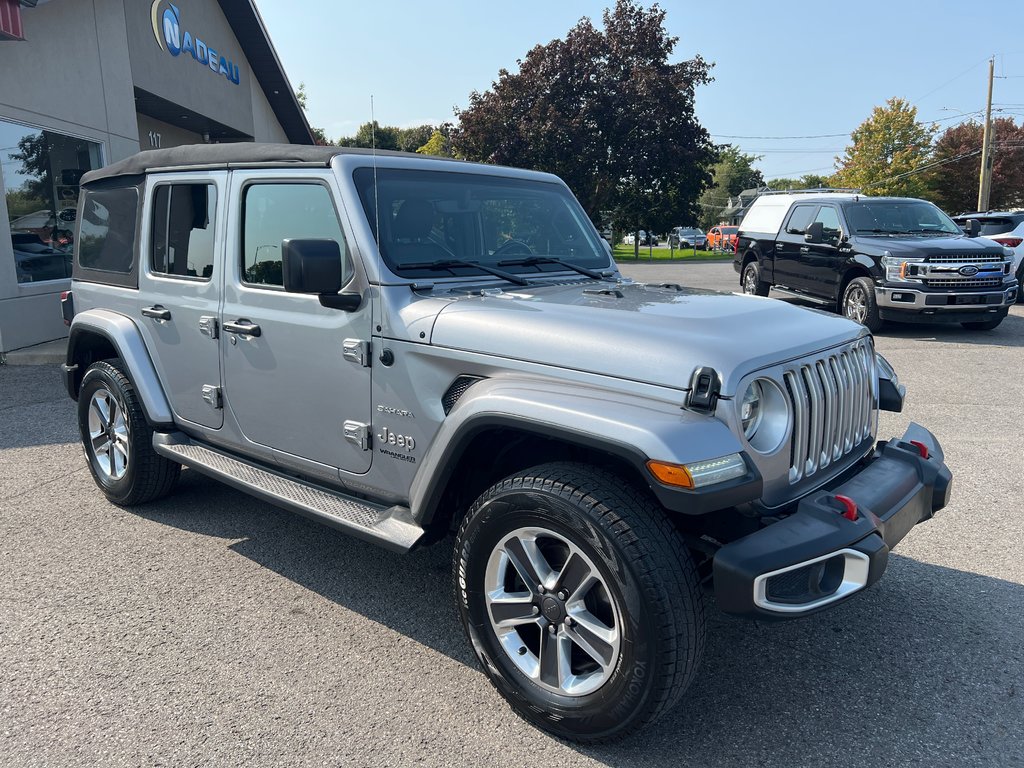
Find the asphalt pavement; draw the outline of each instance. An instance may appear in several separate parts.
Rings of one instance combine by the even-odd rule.
[[[928,426],[941,440],[956,478],[952,504],[935,519],[914,529],[895,551],[881,583],[834,610],[800,621],[771,624],[735,620],[713,613],[705,662],[683,703],[643,733],[616,745],[582,749],[550,737],[518,719],[482,676],[460,629],[450,592],[450,541],[406,556],[395,555],[282,511],[186,470],[173,496],[130,512],[107,503],[92,482],[76,437],[75,410],[52,367],[0,367],[0,766],[162,765],[693,766],[1024,766],[1024,306],[1018,306],[997,330],[985,334],[938,326],[891,326],[875,340],[909,389],[904,413],[882,413],[880,436],[899,435],[910,419]],[[728,263],[626,265],[623,271],[639,279],[734,290],[738,279]]]

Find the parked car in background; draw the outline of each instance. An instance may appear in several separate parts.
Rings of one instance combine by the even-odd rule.
[[[669,245],[676,248],[694,248],[703,249],[707,247],[707,237],[703,231],[698,228],[686,227],[675,227],[670,232],[668,236]]]
[[[978,220],[980,227],[979,235],[988,238],[1014,251],[1013,269],[1019,284],[1024,285],[1024,210],[1017,210],[1009,212],[966,213],[953,219],[959,226],[965,226],[970,219]],[[1024,297],[1018,292],[1018,302],[1024,301]]]
[[[34,282],[70,278],[72,270],[72,256],[70,252],[55,248],[45,242],[34,232],[12,232],[11,237],[15,260],[16,274],[19,283]]]
[[[737,240],[738,226],[721,225],[711,228],[707,235],[707,247],[712,250],[735,250]]]
[[[638,232],[626,234],[622,241],[626,245],[633,245],[637,243],[643,246],[658,246],[658,240],[656,236],[640,229]]]

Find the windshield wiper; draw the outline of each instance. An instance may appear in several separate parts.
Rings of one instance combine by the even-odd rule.
[[[534,256],[516,260],[509,260],[498,262],[498,266],[534,266],[542,264],[554,264],[573,271],[593,279],[604,280],[614,282],[615,278],[608,275],[555,258],[551,257],[546,257]]]
[[[420,264],[409,264],[399,267],[400,270],[413,269],[425,269],[434,271],[441,270],[446,270],[450,271],[454,268],[459,267],[475,268],[520,286],[529,286],[528,281],[517,275],[479,263],[458,259],[446,259]]]

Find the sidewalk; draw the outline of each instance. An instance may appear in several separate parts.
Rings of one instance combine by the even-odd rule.
[[[67,339],[65,338],[11,351],[2,356],[4,364],[12,366],[47,365],[55,366],[65,362]]]

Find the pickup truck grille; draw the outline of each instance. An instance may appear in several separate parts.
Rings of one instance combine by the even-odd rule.
[[[996,278],[972,279],[959,278],[961,279],[929,279],[925,280],[925,285],[929,287],[938,288],[942,287],[963,288],[998,287],[1004,282],[1002,277]]]
[[[803,361],[784,371],[783,378],[793,406],[794,420],[789,477],[790,484],[795,484],[811,476],[840,459],[862,443],[872,432],[876,409],[875,364],[871,340],[865,339],[845,349],[815,359]]]
[[[1003,256],[1000,254],[939,254],[926,257],[925,262],[934,264],[941,263],[955,263],[959,264],[978,263],[995,263],[1003,261]]]

